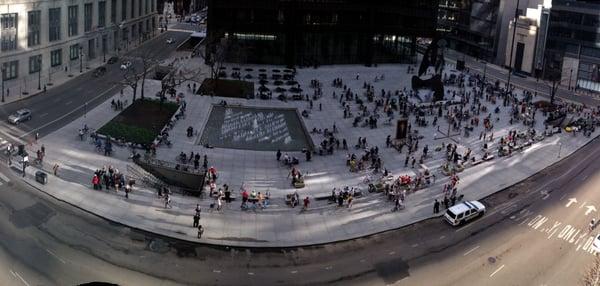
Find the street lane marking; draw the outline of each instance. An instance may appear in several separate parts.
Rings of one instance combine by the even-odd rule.
[[[417,243],[414,244],[410,246],[414,248],[419,246],[419,244]]]
[[[480,247],[479,245],[475,247],[463,254],[463,256],[466,256],[479,248]]]
[[[334,267],[330,266],[328,266],[324,268],[326,269],[324,270],[330,270]]]
[[[73,102],[71,101],[69,101],[65,103],[65,105],[69,105]]]
[[[42,118],[48,115],[48,113],[43,113],[45,114],[41,114],[40,117],[41,118]]]
[[[289,272],[292,274],[295,274],[299,272],[296,270],[294,270]]]
[[[58,118],[51,121],[39,127],[25,133],[18,137],[18,139],[21,139],[29,135],[54,123],[61,120],[70,115],[76,112],[80,109],[84,107],[85,104],[84,104],[63,115]],[[114,92],[112,91],[121,87],[117,86],[113,86],[113,87],[106,90],[90,100],[87,102],[91,102],[101,97],[110,92]]]
[[[392,251],[387,254],[392,255],[393,255],[397,252],[394,251]]]
[[[53,256],[58,260],[64,264],[66,264],[66,261],[61,258],[56,254],[50,250],[49,249],[45,249],[47,252]]]
[[[11,274],[15,277],[19,278],[22,282],[24,284],[28,286],[30,286],[30,285],[18,272],[11,270],[10,269]]]
[[[497,270],[492,273],[489,277],[492,277],[506,266],[504,264],[500,266]]]
[[[252,275],[251,276],[255,274],[252,272],[248,272],[248,275]]]
[[[221,273],[221,271],[219,270],[213,270],[213,273]]]

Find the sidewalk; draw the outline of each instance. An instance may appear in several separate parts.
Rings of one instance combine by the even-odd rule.
[[[28,149],[33,155],[42,143],[46,148],[45,170],[50,174],[54,163],[60,164],[59,178],[50,175],[48,185],[41,185],[33,180],[34,168],[28,168],[26,181],[52,196],[75,206],[124,225],[184,240],[221,245],[252,247],[277,247],[319,244],[355,238],[404,226],[433,216],[433,200],[443,198],[440,187],[448,180],[440,172],[440,161],[444,155],[433,150],[442,143],[457,143],[462,151],[470,147],[474,153],[480,153],[482,143],[478,138],[478,129],[469,137],[458,136],[450,140],[437,141],[432,138],[435,132],[433,126],[421,130],[425,137],[419,146],[429,145],[433,157],[424,163],[438,178],[434,185],[407,196],[405,209],[398,212],[390,212],[394,205],[379,193],[368,193],[362,179],[366,173],[350,173],[345,165],[346,152],[338,151],[327,157],[315,156],[311,162],[301,161],[299,168],[306,173],[306,187],[298,191],[301,197],[311,196],[311,206],[307,212],[285,206],[284,196],[294,191],[286,177],[289,169],[281,167],[275,160],[275,152],[225,149],[206,149],[197,144],[197,138],[186,138],[185,131],[188,126],[193,126],[195,130],[203,130],[211,105],[223,99],[194,95],[182,87],[187,105],[187,117],[177,122],[171,133],[173,148],[158,148],[158,159],[173,161],[180,151],[208,154],[210,164],[219,170],[219,184],[228,183],[235,194],[243,183],[251,189],[272,192],[271,206],[264,210],[240,211],[239,200],[224,206],[223,212],[209,211],[209,206],[214,200],[172,195],[172,208],[165,209],[163,200],[157,197],[156,191],[138,185],[126,200],[122,193],[92,190],[91,181],[94,170],[111,165],[123,172],[133,163],[127,160],[129,153],[125,148],[117,148],[113,157],[106,157],[95,151],[93,145],[78,138],[77,131],[84,124],[97,129],[118,114],[110,109],[110,99],[87,113],[87,117],[78,119],[42,139]],[[324,111],[313,109],[309,118],[302,119],[307,128],[330,128],[334,121],[340,130],[339,136],[348,139],[348,146],[353,146],[359,136],[367,136],[370,144],[379,146],[386,167],[396,177],[402,174],[414,174],[415,169],[403,165],[406,152],[401,154],[391,148],[385,148],[385,137],[394,132],[396,126],[381,126],[375,129],[353,128],[351,120],[342,118],[340,106],[331,95],[335,89],[329,85],[334,78],[341,77],[351,89],[361,91],[363,80],[351,80],[359,71],[362,78],[371,81],[375,75],[386,74],[386,79],[375,84],[376,93],[382,88],[389,89],[407,86],[410,80],[404,65],[383,65],[377,68],[350,66],[336,66],[299,70],[296,78],[308,94],[312,92],[307,85],[311,79],[318,78],[323,84],[323,97],[314,104],[322,103]],[[563,133],[545,139],[522,152],[471,167],[460,173],[459,193],[464,194],[466,200],[479,199],[521,181],[570,154],[592,139]],[[339,208],[321,201],[314,201],[314,197],[330,193],[333,187],[339,188],[345,185],[359,187],[366,196],[355,200],[352,208]],[[306,101],[250,100],[238,100],[227,98],[229,104],[238,103],[251,106],[308,108]],[[522,124],[509,125],[504,109],[495,125],[494,137],[499,138],[514,129],[522,129]],[[206,229],[202,239],[197,239],[192,217],[197,203],[203,208],[201,223]],[[146,94],[155,94],[160,82],[149,80],[146,84]],[[312,140],[318,145],[323,136],[311,133]],[[131,89],[125,89],[125,99],[131,102]],[[194,61],[188,61],[185,68],[192,68]],[[543,130],[542,122],[537,123],[536,130]],[[305,158],[299,153],[289,152],[300,158]],[[352,150],[360,154],[361,150]]]

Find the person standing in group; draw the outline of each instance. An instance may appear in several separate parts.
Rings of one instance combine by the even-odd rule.
[[[303,208],[302,210],[304,211],[308,209],[310,202],[310,200],[308,196],[303,200]]]
[[[197,228],[199,226],[200,216],[197,214],[196,213],[193,217],[193,227]]]

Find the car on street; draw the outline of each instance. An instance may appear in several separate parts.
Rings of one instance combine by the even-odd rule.
[[[20,109],[13,114],[8,117],[8,122],[15,125],[20,123],[31,119],[31,111],[28,109]]]
[[[94,70],[93,76],[95,77],[99,77],[103,76],[106,72],[106,67],[102,66],[97,68]]]
[[[465,201],[455,205],[447,209],[444,215],[444,219],[453,226],[461,225],[475,218],[480,217],[485,213],[486,209],[484,205],[478,201]]]
[[[172,38],[168,38],[167,40],[166,38],[166,43],[169,44],[170,44],[174,43],[174,39]]]
[[[112,57],[110,57],[107,62],[109,64],[113,64],[117,62],[118,61],[118,57],[114,56]]]
[[[600,233],[596,235],[594,240],[592,244],[592,250],[596,253],[594,254],[600,253]]]
[[[121,64],[120,69],[122,70],[126,70],[131,67],[132,63],[129,61],[123,61]]]

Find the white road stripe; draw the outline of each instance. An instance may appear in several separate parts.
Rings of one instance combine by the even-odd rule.
[[[219,270],[213,270],[213,273],[221,273],[221,271]]]
[[[30,286],[30,285],[18,272],[11,270],[10,269],[11,274],[15,277],[19,278],[22,282],[24,284],[28,286]]]
[[[477,246],[475,247],[463,254],[463,256],[466,256],[479,248],[481,246]]]
[[[58,118],[43,125],[28,132],[27,132],[17,138],[23,138],[29,135],[54,123],[65,118],[66,117],[76,112],[80,109],[84,107],[84,105],[82,105],[78,107],[63,115]],[[89,102],[93,101],[101,97],[110,92],[116,91],[116,87],[112,87],[99,94],[95,97],[88,101]]]
[[[7,182],[10,182],[10,179],[2,173],[0,171],[0,177],[3,181]]]
[[[53,252],[51,250],[47,249],[45,249],[47,252],[53,256],[58,260],[64,264],[66,264],[66,261],[61,258]]]
[[[497,270],[492,273],[489,277],[492,277],[506,266],[504,264],[500,266]]]
[[[41,114],[40,117],[41,118],[42,118],[48,115],[48,113],[43,113],[45,114]]]
[[[71,101],[69,101],[65,103],[65,105],[69,105],[73,102]]]

